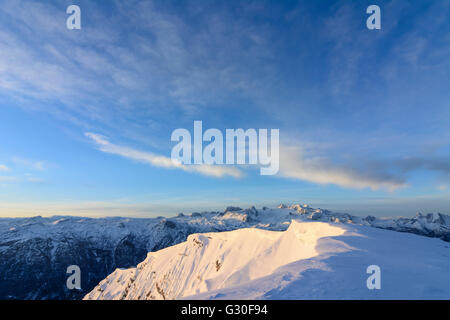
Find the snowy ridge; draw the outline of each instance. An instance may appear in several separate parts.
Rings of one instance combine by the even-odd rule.
[[[191,234],[228,231],[244,228],[254,228],[277,231],[284,231],[289,227],[291,220],[306,221],[339,222],[351,225],[361,225],[412,233],[433,237],[437,237],[450,242],[450,216],[437,213],[425,215],[419,214],[412,218],[382,219],[371,217],[364,218],[296,204],[291,206],[281,205],[277,208],[245,209],[230,206],[222,212],[205,212],[166,218],[161,217],[144,219],[112,217],[96,219],[81,217],[58,216],[47,218],[40,217],[24,218],[0,218],[0,278],[2,282],[0,293],[0,299],[80,299],[93,289],[99,282],[116,269],[133,267],[144,260],[148,252],[152,252],[181,243]],[[84,275],[82,279],[82,292],[68,291],[65,287],[66,267],[73,264],[79,265]]]
[[[413,218],[378,218],[371,216],[363,218],[345,213],[337,213],[326,210],[312,208],[307,205],[300,205],[296,204],[289,207],[283,205],[279,205],[278,208],[291,209],[303,216],[304,218],[319,221],[350,223],[365,225],[383,229],[413,233],[433,237],[441,238],[446,241],[450,241],[450,216],[439,213],[432,213],[424,215],[421,213],[417,213]]]
[[[450,295],[450,276],[447,271],[450,260],[450,249],[444,242],[419,236],[339,223],[292,221],[287,231],[270,231],[252,228],[248,228],[227,232],[190,235],[186,242],[148,254],[147,258],[135,268],[124,270],[118,269],[104,280],[87,295],[85,299],[143,300],[160,299],[315,299],[412,299],[421,298],[448,299]],[[372,264],[376,264],[386,271],[385,285],[382,291],[371,291],[366,288],[366,268]]]
[[[94,299],[173,299],[236,285],[269,275],[283,265],[299,260],[313,257],[318,254],[316,247],[318,239],[325,236],[341,235],[346,231],[338,227],[323,223],[300,223],[293,221],[287,231],[283,232],[269,231],[252,228],[219,233],[210,233],[190,235],[186,242],[155,252],[149,253],[146,259],[135,268],[127,270],[118,270],[101,282],[86,298]]]
[[[161,218],[140,219],[130,218],[106,218],[96,219],[80,217],[63,217],[59,216],[47,218],[38,217],[26,218],[0,219],[0,278],[2,282],[0,289],[0,299],[80,299],[102,279],[117,268],[124,268],[136,265],[143,260],[148,252],[158,250],[185,241],[188,235],[197,232],[222,231],[236,228],[243,222],[225,219],[219,223],[209,218],[218,213],[209,213],[205,216],[179,216],[171,219]],[[82,291],[70,291],[65,288],[66,268],[70,265],[78,265],[83,273],[82,282]]]
[[[45,218],[39,216],[30,218],[0,218],[0,241],[22,241],[38,237],[56,237],[69,234],[73,234],[81,238],[87,238],[98,241],[109,241],[113,243],[119,241],[131,231],[135,234],[146,238],[149,243],[148,249],[152,251],[152,241],[148,240],[154,237],[157,242],[158,236],[154,235],[169,229],[177,229],[182,226],[191,228],[196,232],[221,231],[247,227],[255,227],[273,230],[285,230],[293,217],[299,219],[328,222],[339,222],[366,225],[379,228],[418,234],[446,239],[450,236],[450,216],[439,213],[422,214],[418,213],[413,218],[379,218],[368,216],[364,218],[344,213],[338,213],[323,209],[316,209],[304,204],[296,204],[289,206],[281,204],[274,209],[267,208],[257,209],[253,207],[244,210],[238,207],[229,207],[223,212],[205,212],[188,215],[181,214],[172,218],[123,218],[119,217],[95,218],[64,216],[57,216]],[[0,246],[0,251],[5,248]]]

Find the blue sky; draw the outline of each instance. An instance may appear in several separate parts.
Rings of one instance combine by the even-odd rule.
[[[99,216],[112,215],[135,216],[155,216],[223,208],[228,205],[261,206],[296,202],[363,215],[393,216],[435,211],[450,213],[450,3],[446,1],[201,1],[43,1],[3,0],[0,9],[0,216],[23,216],[65,214]],[[217,177],[154,165],[155,157],[169,158],[173,144],[169,138],[175,128],[193,129],[193,120],[202,120],[204,128],[280,128],[280,173],[275,176],[260,176],[256,167],[240,167],[241,177],[223,176]],[[368,30],[366,9],[371,3],[381,6],[382,30]],[[66,9],[72,3],[81,7],[82,30],[68,30]]]

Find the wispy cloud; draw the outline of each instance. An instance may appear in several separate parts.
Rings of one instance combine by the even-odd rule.
[[[26,174],[25,175],[25,180],[28,182],[33,183],[40,184],[45,182],[45,180],[39,177],[34,176],[33,174],[28,173]]]
[[[6,172],[10,170],[6,165],[0,164],[0,172]]]
[[[348,166],[334,164],[326,159],[319,157],[307,157],[301,147],[287,147],[285,146],[281,148],[280,161],[280,175],[284,177],[302,180],[320,184],[333,184],[347,188],[357,188],[355,189],[369,188],[374,190],[381,189],[386,189],[390,191],[406,186],[406,184],[403,177],[395,176],[383,171],[374,172],[357,170]]]
[[[257,61],[265,58],[270,48],[262,41],[247,41],[252,38],[263,38],[264,32],[258,28],[251,28],[245,18],[233,19],[233,24],[228,22],[229,16],[203,14],[200,26],[208,24],[208,31],[192,29],[176,14],[155,5],[151,1],[113,2],[106,6],[116,12],[115,23],[110,23],[109,18],[103,11],[103,4],[85,3],[81,7],[96,18],[90,20],[89,31],[71,32],[65,28],[66,14],[64,8],[52,4],[26,0],[5,0],[0,10],[4,22],[0,21],[0,93],[25,99],[45,100],[47,103],[22,103],[22,107],[44,110],[64,119],[88,126],[94,121],[113,128],[140,112],[147,114],[153,112],[170,119],[170,117],[142,106],[154,105],[165,106],[190,115],[193,110],[208,109],[232,93],[240,92],[250,84],[259,83],[262,76],[251,80],[251,71],[257,69]],[[245,51],[235,49],[244,41],[248,42]],[[228,42],[228,47],[217,46],[221,42]],[[48,102],[59,102],[57,108]],[[148,128],[145,122],[140,129]],[[202,8],[204,4],[197,3],[198,8]],[[134,121],[134,126],[138,127],[139,121]],[[101,102],[112,101],[106,106]]]
[[[19,165],[27,167],[34,170],[42,171],[46,170],[45,163],[44,161],[36,161],[20,157],[13,157],[11,160],[15,163]]]
[[[328,157],[316,156],[310,146],[307,150],[299,146],[286,145],[280,147],[280,176],[302,180],[320,184],[334,184],[343,187],[360,189],[365,188],[369,188],[373,190],[384,189],[391,191],[408,186],[407,181],[408,177],[418,170],[424,170],[435,173],[438,179],[444,182],[444,185],[450,181],[450,157],[438,155],[429,154],[425,156],[415,156],[384,159],[367,158],[347,159],[343,161],[337,157],[334,161]]]
[[[428,155],[423,157],[410,157],[401,159],[395,161],[395,165],[399,167],[403,172],[408,172],[420,169],[424,169],[440,173],[447,177],[450,177],[450,156],[432,156]]]
[[[172,161],[172,159],[168,157],[151,153],[113,144],[108,141],[108,139],[101,135],[92,133],[86,133],[84,134],[97,144],[99,150],[103,152],[118,155],[130,159],[146,163],[156,167],[160,167],[168,169],[180,169],[189,172],[198,173],[207,176],[218,177],[231,176],[237,178],[241,177],[243,175],[241,171],[236,168],[224,166],[198,165],[185,165]]]
[[[14,176],[0,176],[0,182],[11,182],[18,181],[18,178]]]

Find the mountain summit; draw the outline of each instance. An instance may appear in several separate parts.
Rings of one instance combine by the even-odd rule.
[[[148,254],[147,258],[135,268],[116,270],[89,293],[84,299],[146,300],[155,299],[412,299],[429,298],[440,299],[450,297],[450,276],[447,271],[450,260],[449,246],[445,242],[415,235],[340,223],[310,222],[293,220],[286,231],[272,231],[248,228],[225,232],[190,235],[183,243]],[[370,291],[366,283],[370,275],[365,272],[372,264],[380,268],[382,288]]]
[[[307,205],[293,204],[295,205],[281,205],[277,208],[249,208],[229,207],[221,212],[200,212],[168,218],[161,217],[144,219],[113,217],[96,219],[81,217],[58,216],[46,218],[41,217],[23,218],[0,218],[0,278],[2,282],[0,289],[0,299],[81,299],[117,268],[127,268],[134,267],[145,259],[148,252],[154,252],[184,242],[190,234],[230,231],[245,228],[251,228],[274,231],[286,231],[292,220],[308,222],[319,221],[338,225],[365,226],[398,231],[440,238],[445,241],[450,241],[450,217],[441,213],[419,214],[411,218],[396,218],[382,219],[369,216],[364,218],[344,213],[338,213],[322,209],[313,208]],[[68,290],[65,285],[67,277],[66,268],[71,265],[78,265],[81,270],[81,290]]]

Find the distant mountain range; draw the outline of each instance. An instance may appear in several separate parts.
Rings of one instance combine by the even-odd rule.
[[[147,252],[155,252],[185,242],[191,234],[229,231],[246,228],[263,229],[254,231],[257,240],[265,231],[286,231],[293,220],[304,222],[320,221],[328,225],[347,230],[350,224],[353,228],[371,227],[411,233],[450,241],[450,216],[438,213],[424,215],[418,214],[412,218],[402,218],[382,219],[369,216],[362,218],[343,213],[336,213],[326,210],[312,208],[306,205],[281,205],[277,208],[245,209],[230,206],[224,212],[205,212],[166,218],[161,217],[148,219],[126,218],[106,218],[96,219],[81,217],[58,216],[47,218],[38,217],[28,218],[0,218],[0,299],[81,299],[92,290],[109,275],[115,277],[119,271],[113,272],[118,268],[131,268],[148,260]],[[67,290],[66,285],[66,270],[69,265],[78,265],[81,270],[82,290]],[[198,289],[184,292],[182,296],[207,292],[217,287],[207,282],[210,286],[208,290]],[[163,298],[156,288],[156,281],[149,297]],[[180,291],[173,289],[177,294],[168,295],[164,298],[175,298],[180,296]],[[224,263],[217,259],[220,265],[219,269],[227,270]],[[214,271],[216,261],[210,261],[208,265]],[[272,272],[280,265],[270,266]],[[142,290],[149,288],[142,282]],[[101,288],[107,289],[104,280]],[[257,246],[256,240],[251,240],[253,245]],[[139,296],[130,294],[130,298]],[[324,237],[332,236],[324,233]],[[205,250],[211,248],[207,244]]]

